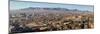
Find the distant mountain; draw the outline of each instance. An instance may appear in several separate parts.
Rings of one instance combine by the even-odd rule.
[[[17,10],[10,10],[10,14],[14,14],[18,13],[16,14],[23,13],[31,14],[34,13],[94,13],[90,11],[81,11],[76,9],[72,9],[60,8],[45,8],[33,7],[28,7],[30,8],[26,8]]]

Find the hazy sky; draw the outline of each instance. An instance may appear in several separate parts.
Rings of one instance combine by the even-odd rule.
[[[36,1],[36,2],[64,3],[64,4],[70,3],[70,4],[94,5],[95,1],[94,0],[16,0],[16,1],[33,1],[33,2]],[[15,1],[15,0],[14,0]]]
[[[80,5],[75,5],[69,4],[71,5],[67,4],[55,4],[47,3],[43,3],[31,2],[22,2],[14,1],[10,1],[10,10],[23,9],[23,8],[34,7],[39,7],[43,8],[41,7],[45,8],[43,7],[52,8],[64,8],[73,9],[84,10],[93,11],[93,6]]]

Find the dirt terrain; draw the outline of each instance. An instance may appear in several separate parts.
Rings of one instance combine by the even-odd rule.
[[[83,29],[90,29],[94,28],[94,15],[92,11],[87,11],[73,10],[64,9],[58,8],[60,9],[55,8],[51,9],[52,8],[43,8],[45,9],[41,8],[26,8],[28,9],[14,10],[10,11],[9,18],[9,32],[12,33],[17,33],[30,32],[34,32],[49,31],[53,31],[64,30],[68,30]]]

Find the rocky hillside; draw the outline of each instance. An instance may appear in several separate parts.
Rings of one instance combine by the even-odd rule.
[[[15,33],[28,32],[33,32],[48,31],[52,31],[63,30],[67,30],[80,29],[84,29],[93,28],[94,26],[93,22],[94,24],[94,15],[92,11],[82,11],[75,9],[69,10],[71,9],[59,8],[34,8],[30,7],[30,8],[21,9],[17,10],[10,10],[9,15],[10,13],[9,18],[9,26],[10,24],[9,28],[9,32],[11,33]]]

